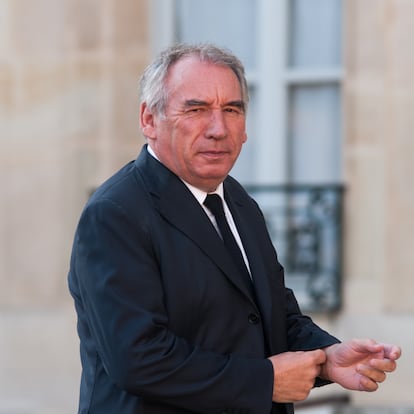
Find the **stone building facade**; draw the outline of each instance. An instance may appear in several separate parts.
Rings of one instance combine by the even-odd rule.
[[[82,207],[92,189],[137,153],[143,142],[138,126],[137,79],[151,55],[151,2],[147,0],[3,0],[0,4],[0,180],[2,191],[0,199],[0,414],[68,414],[76,411],[80,369],[74,310],[66,287],[66,276],[73,233]],[[401,344],[404,351],[398,370],[376,394],[351,394],[356,405],[414,406],[411,366],[414,362],[414,302],[412,298],[414,258],[411,239],[414,228],[414,194],[410,184],[414,171],[413,111],[414,107],[414,50],[411,46],[414,3],[410,0],[344,0],[345,32],[344,124],[345,206],[343,308],[336,314],[314,316],[322,325],[342,338],[368,336]],[[320,392],[324,394],[343,392],[331,386]]]
[[[0,414],[34,413],[67,414],[76,412],[80,369],[74,311],[67,289],[66,277],[73,234],[80,211],[91,189],[137,152],[142,143],[138,130],[137,79],[149,58],[148,19],[148,5],[146,1],[114,0],[46,0],[34,1],[7,0],[0,2],[0,176],[2,190],[0,204]]]

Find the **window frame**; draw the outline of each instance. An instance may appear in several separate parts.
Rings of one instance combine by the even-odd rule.
[[[311,85],[327,85],[332,84],[339,87],[341,100],[341,87],[343,76],[343,70],[342,66],[330,67],[315,67],[307,68],[289,67],[288,60],[289,37],[291,20],[289,14],[290,0],[256,0],[257,14],[257,44],[256,69],[246,71],[246,77],[250,88],[254,89],[256,102],[253,134],[249,134],[249,145],[254,145],[253,165],[248,167],[251,172],[251,184],[285,184],[290,182],[290,156],[288,139],[289,91],[292,86]],[[151,24],[151,52],[153,57],[176,40],[175,15],[175,0],[152,0],[150,4]],[[340,11],[343,18],[343,3]],[[343,134],[339,129],[340,141]],[[342,143],[339,151],[342,153]]]

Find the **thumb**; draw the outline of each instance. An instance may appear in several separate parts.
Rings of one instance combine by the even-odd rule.
[[[327,358],[326,354],[323,350],[319,349],[316,350],[310,351],[309,351],[312,355],[314,358],[314,362],[319,365],[325,363]]]
[[[402,352],[400,347],[396,345],[384,344],[383,343],[384,349],[384,357],[394,361],[400,358]]]

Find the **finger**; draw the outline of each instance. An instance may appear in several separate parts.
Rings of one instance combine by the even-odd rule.
[[[397,364],[394,360],[384,359],[371,359],[369,363],[370,366],[378,370],[380,370],[386,372],[393,372],[396,368]]]
[[[323,365],[319,364],[317,366],[316,364],[314,377],[315,379],[320,376],[322,368],[322,366]]]
[[[310,351],[310,355],[311,353],[314,359],[314,363],[320,365],[325,363],[327,358],[325,352],[319,349],[318,350]]]
[[[378,388],[378,386],[377,382],[374,381],[367,377],[363,376],[360,378],[360,382],[359,387],[360,391],[373,392],[377,390]]]
[[[386,377],[386,375],[384,371],[376,369],[370,366],[369,366],[361,364],[357,366],[357,372],[367,378],[377,383],[381,383],[385,381]]]

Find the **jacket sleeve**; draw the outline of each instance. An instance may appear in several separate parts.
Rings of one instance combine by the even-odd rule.
[[[310,317],[302,314],[296,299],[292,290],[286,288],[287,302],[288,344],[290,351],[303,351],[321,349],[340,342],[340,340],[330,334],[315,324]],[[315,388],[332,383],[330,381],[324,380],[318,377],[315,381]]]
[[[273,372],[271,362],[265,359],[246,358],[232,354],[222,355],[197,347],[168,329],[168,318],[163,293],[163,278],[157,261],[150,229],[150,219],[133,220],[121,206],[108,199],[100,199],[87,207],[82,215],[76,235],[71,272],[75,275],[79,292],[75,293],[86,316],[92,342],[107,374],[118,387],[132,394],[196,412],[209,413],[224,411],[233,412],[265,413],[270,412],[273,383]]]
[[[320,349],[331,345],[340,342],[339,340],[322,329],[314,323],[310,317],[303,315],[292,290],[287,288],[286,287],[287,305],[287,324],[288,346],[290,351],[309,350]]]

